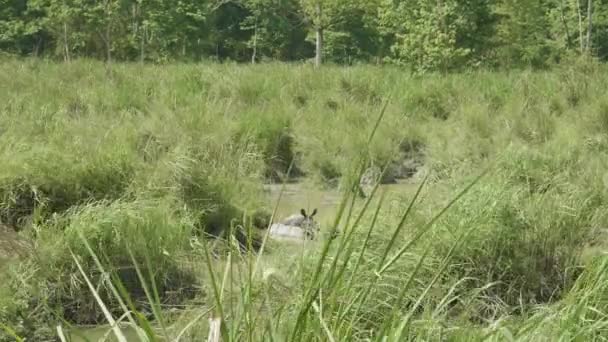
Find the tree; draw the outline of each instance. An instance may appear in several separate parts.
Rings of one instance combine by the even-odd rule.
[[[559,53],[558,46],[555,39],[551,39],[552,35],[550,28],[549,16],[547,14],[552,7],[550,0],[502,0],[495,5],[495,12],[499,18],[496,39],[498,43],[497,56],[503,65],[525,65],[535,67],[542,67],[556,58]]]
[[[88,38],[93,26],[87,19],[95,15],[87,15],[84,13],[92,8],[84,5],[81,0],[31,0],[28,4],[32,10],[44,14],[39,21],[40,28],[47,32],[53,37],[52,41],[55,47],[55,54],[63,57],[64,61],[70,61],[73,54],[85,48],[89,40]]]
[[[378,29],[378,12],[379,0],[335,0],[325,7],[325,11],[329,19],[325,31],[325,52],[326,58],[334,62],[341,63],[349,63],[354,60],[359,60],[368,61],[380,54],[382,46],[380,31]]]
[[[315,33],[315,66],[318,67],[322,64],[323,56],[324,28],[328,25],[329,17],[324,11],[324,7],[331,4],[331,2],[336,0],[301,0],[301,4],[308,22],[311,23]]]
[[[259,55],[281,60],[286,60],[302,58],[307,47],[305,42],[306,34],[306,29],[302,22],[302,11],[297,0],[244,0],[243,4],[250,13],[241,24],[241,29],[251,32],[251,36],[248,41],[248,45],[252,51],[251,61],[255,62]]]
[[[224,59],[228,58],[233,60],[242,61],[250,60],[248,42],[251,36],[251,32],[242,29],[241,25],[250,13],[241,1],[226,1],[217,6],[209,17],[209,26],[210,34],[207,41],[207,45],[211,48],[208,52],[209,55],[214,56],[218,59]]]
[[[608,59],[608,0],[417,0],[86,0],[0,0],[0,50],[21,55],[44,54],[68,61],[83,56],[109,60],[167,61],[176,59],[195,60],[208,57],[254,62],[262,58],[293,60],[314,57],[317,66],[324,62],[347,63],[382,59],[417,70],[447,70],[478,65],[495,66],[545,66],[572,52]]]
[[[398,64],[407,65],[417,71],[434,70],[447,70],[461,67],[483,55],[485,49],[489,44],[489,34],[493,31],[494,20],[489,7],[485,1],[477,0],[384,0],[380,8],[380,22],[383,28],[383,32],[391,34],[393,43],[391,47],[392,56],[390,60]]]
[[[608,60],[608,0],[594,0],[593,21],[593,35],[591,39],[593,49],[591,52],[602,60]]]
[[[43,31],[42,22],[45,14],[31,8],[28,4],[28,0],[0,0],[0,51],[7,51],[20,54],[32,54],[36,56],[44,50],[45,45],[50,39],[47,33]]]
[[[377,11],[380,0],[301,0],[306,20],[309,25],[315,33],[315,65],[319,66],[325,58],[341,63],[348,62],[353,59],[368,60],[377,54],[381,45],[381,38],[378,30]]]

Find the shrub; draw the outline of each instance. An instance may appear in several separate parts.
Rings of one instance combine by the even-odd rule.
[[[193,295],[196,281],[191,269],[179,265],[182,255],[188,248],[188,243],[194,223],[187,216],[174,210],[167,202],[155,201],[116,202],[102,202],[72,209],[65,215],[56,217],[53,223],[38,232],[36,252],[25,263],[8,274],[8,283],[15,292],[15,301],[7,312],[15,320],[15,310],[29,312],[22,322],[9,322],[17,326],[48,325],[60,317],[77,324],[92,324],[101,322],[104,318],[81,275],[72,257],[73,252],[92,282],[99,285],[98,291],[109,309],[116,314],[121,308],[103,279],[109,275],[100,272],[91,253],[83,242],[82,237],[86,239],[92,250],[109,272],[116,273],[135,303],[146,302],[144,292],[130,256],[132,255],[144,274],[151,272],[161,299],[165,304],[177,304]],[[28,274],[28,287],[20,288],[18,284],[23,280],[24,274]]]
[[[69,154],[51,148],[47,149],[37,148],[6,159],[0,174],[0,221],[15,227],[22,227],[26,221],[31,220],[35,214],[35,219],[43,219],[54,213],[60,213],[75,205],[83,204],[90,201],[106,199],[114,199],[123,195],[129,184],[134,172],[129,156],[118,153],[112,153],[83,156],[79,154]]]

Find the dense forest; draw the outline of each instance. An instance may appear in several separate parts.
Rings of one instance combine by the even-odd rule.
[[[315,59],[316,63],[327,62],[350,64],[361,62],[398,64],[416,70],[447,70],[476,67],[545,67],[576,54],[590,55],[605,61],[608,57],[608,0],[266,0],[0,0],[0,51],[6,54],[26,56],[43,56],[67,61],[75,58],[86,57],[106,60],[163,62],[168,61],[198,61],[208,59],[224,61],[255,62],[266,60],[297,61]]]

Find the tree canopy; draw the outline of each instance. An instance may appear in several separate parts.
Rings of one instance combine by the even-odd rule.
[[[323,61],[348,64],[358,62],[392,63],[416,70],[449,70],[477,66],[499,67],[528,66],[541,68],[572,54],[590,55],[605,61],[608,57],[608,0],[499,0],[490,2],[482,0],[6,0],[0,0],[0,52],[25,56],[43,56],[67,60],[84,57],[112,60],[161,62],[174,60],[193,61],[208,59],[256,62],[263,60],[298,61],[315,57],[315,41],[321,33]]]

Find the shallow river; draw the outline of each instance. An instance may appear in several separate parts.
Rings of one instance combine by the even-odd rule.
[[[327,223],[332,220],[339,204],[342,199],[342,194],[336,190],[327,190],[311,189],[302,184],[297,183],[295,184],[286,184],[284,189],[282,190],[283,185],[267,185],[264,189],[268,192],[270,204],[274,207],[278,203],[275,222],[290,215],[299,213],[300,209],[304,208],[307,213],[311,213],[317,207],[318,213],[315,218],[322,223]],[[399,200],[403,195],[412,194],[417,189],[417,184],[409,182],[381,185],[378,190],[378,194],[382,191],[386,191],[388,200]]]

